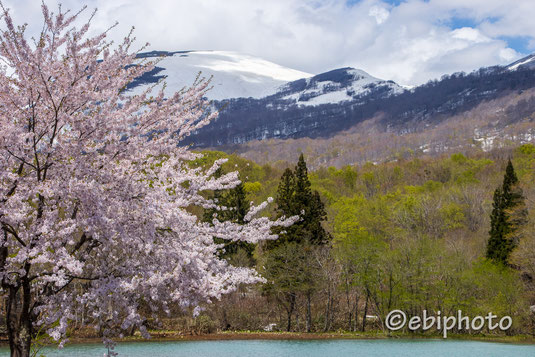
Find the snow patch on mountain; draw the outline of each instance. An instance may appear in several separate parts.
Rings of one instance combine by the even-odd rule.
[[[309,106],[315,106],[325,104],[332,104],[352,100],[352,97],[343,91],[332,91],[334,92],[318,93],[313,93],[317,96],[313,96],[305,101],[300,101],[301,93],[297,93],[290,95],[284,97],[283,99],[291,100],[296,101],[298,105]],[[309,92],[305,94],[310,94]]]
[[[301,106],[315,106],[325,104],[334,104],[353,100],[381,89],[387,97],[388,96],[402,93],[405,89],[391,81],[387,81],[376,78],[361,70],[350,68],[341,68],[306,79],[304,83],[296,82],[287,84],[281,88],[281,93],[290,93],[281,97],[281,99],[292,101]]]
[[[181,51],[173,52],[156,51],[149,53],[142,54],[138,57],[150,58],[159,58],[157,76],[166,76],[166,96],[191,85],[200,71],[202,77],[212,77],[212,89],[206,94],[209,99],[219,100],[244,97],[262,98],[275,93],[283,84],[303,78],[310,78],[312,74],[284,67],[269,61],[243,54],[229,51]],[[134,92],[138,91],[146,86],[135,87]]]
[[[359,69],[342,68],[315,75],[281,66],[263,59],[230,51],[153,51],[138,55],[138,57],[157,61],[156,68],[136,80],[130,87],[134,94],[164,78],[166,83],[165,94],[169,95],[193,84],[200,72],[201,77],[211,78],[212,89],[207,92],[207,98],[215,100],[222,100],[234,98],[273,99],[275,98],[302,106],[315,106],[353,101],[369,94],[380,97],[402,93],[405,89],[393,82],[378,79]]]
[[[507,69],[512,71],[516,70],[521,67],[524,67],[535,68],[535,54],[530,55],[510,64],[506,67]]]

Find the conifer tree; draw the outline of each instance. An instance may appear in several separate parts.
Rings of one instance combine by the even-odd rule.
[[[486,256],[493,261],[504,264],[508,264],[510,255],[512,251],[517,245],[520,238],[520,232],[519,228],[526,222],[527,212],[524,201],[522,190],[518,185],[518,180],[511,161],[509,159],[506,169],[502,186],[495,190],[493,200],[493,209],[490,217],[491,221],[491,228],[489,232],[489,237]]]
[[[304,156],[301,154],[294,170],[286,169],[281,177],[276,196],[277,213],[278,217],[289,217],[298,215],[301,219],[283,231],[278,230],[279,240],[266,242],[266,251],[262,258],[262,273],[269,283],[264,286],[264,292],[275,297],[287,312],[287,324],[286,329],[290,332],[292,324],[292,316],[296,309],[296,300],[299,294],[306,298],[307,307],[306,312],[307,332],[311,331],[312,327],[311,308],[311,299],[314,292],[317,288],[318,280],[313,274],[320,269],[314,255],[316,249],[327,242],[330,237],[320,224],[326,217],[324,205],[317,191],[312,191]]]
[[[323,228],[321,224],[326,218],[326,214],[324,205],[317,191],[312,191],[305,160],[302,153],[293,172],[290,168],[286,169],[281,178],[277,192],[276,202],[277,206],[277,213],[279,217],[285,216],[288,217],[298,215],[302,219],[296,223],[285,231],[277,241],[268,242],[268,247],[274,247],[283,243],[284,241],[302,243],[306,241],[314,245],[321,245],[327,242],[329,238],[328,234]]]
[[[490,217],[491,223],[491,228],[488,235],[490,235],[487,246],[487,251],[486,255],[488,259],[505,264],[512,249],[511,241],[505,240],[507,223],[505,215],[504,195],[501,188],[497,188],[494,193],[493,200],[493,209]]]
[[[279,216],[285,215],[290,216],[295,215],[300,213],[295,206],[294,196],[295,188],[295,176],[293,172],[289,167],[284,172],[281,178],[277,191],[275,202],[277,206],[277,212]]]

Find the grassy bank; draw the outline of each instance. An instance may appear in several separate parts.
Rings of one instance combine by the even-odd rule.
[[[151,339],[147,340],[137,334],[115,340],[119,342],[152,341],[208,341],[231,340],[334,340],[338,339],[342,340],[359,339],[442,339],[442,335],[438,333],[429,333],[423,334],[413,333],[409,334],[405,333],[388,333],[381,331],[353,332],[346,332],[342,331],[338,332],[313,333],[293,332],[275,332],[253,331],[224,331],[206,334],[185,334],[181,331],[165,330],[160,330],[156,331],[151,331]],[[535,344],[535,337],[528,335],[516,335],[512,336],[489,334],[453,334],[448,334],[448,340],[467,340],[491,342],[512,343],[520,343]],[[79,336],[71,336],[69,340],[69,344],[88,343],[101,343],[101,338],[97,337]]]

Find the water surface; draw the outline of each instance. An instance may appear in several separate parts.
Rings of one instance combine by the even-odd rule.
[[[438,340],[309,340],[301,341],[279,340],[226,340],[224,341],[187,341],[165,342],[141,342],[119,343],[116,349],[120,357],[187,357],[191,356],[202,357],[326,357],[351,356],[374,357],[510,357],[535,357],[535,345],[512,344],[472,341]],[[102,344],[80,344],[68,346],[61,350],[53,348],[41,351],[48,357],[93,357],[102,356],[105,350]],[[0,356],[9,356],[9,351],[3,347],[0,351]]]

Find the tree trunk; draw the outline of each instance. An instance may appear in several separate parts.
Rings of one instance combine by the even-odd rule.
[[[351,301],[349,283],[349,282],[347,278],[346,276],[345,283],[345,289],[346,299],[348,314],[348,331],[351,331],[352,324],[353,310],[351,305]]]
[[[300,318],[299,312],[299,308],[298,305],[295,310],[295,326],[294,330],[298,332],[301,332],[301,330],[299,318]],[[297,303],[295,304],[297,305]]]
[[[226,307],[223,305],[222,309],[223,313],[222,324],[224,332],[225,331],[229,330],[231,327],[231,326],[228,320],[227,311]]]
[[[8,302],[7,301],[6,322],[8,335],[11,354],[11,357],[30,357],[32,330],[32,326],[30,312],[31,301],[30,284],[28,280],[24,278],[22,280],[22,292],[20,286],[13,287],[9,287]]]
[[[291,320],[293,312],[295,308],[295,296],[292,292],[289,297],[289,302],[287,310],[287,332],[290,332],[291,330]]]
[[[326,308],[325,319],[324,332],[327,332],[329,328],[330,322],[330,306],[331,298],[330,283],[328,289],[327,303]]]
[[[311,292],[307,293],[307,298],[306,317],[306,332],[309,333],[311,332],[312,328],[311,309]]]
[[[354,319],[353,332],[356,332],[358,327],[357,328],[358,322],[358,310],[359,296],[357,292],[355,295],[355,306]]]
[[[367,291],[366,294],[365,305],[364,309],[363,320],[361,330],[363,333],[365,330],[367,317],[368,309],[369,294],[369,290],[367,289],[365,290]]]

